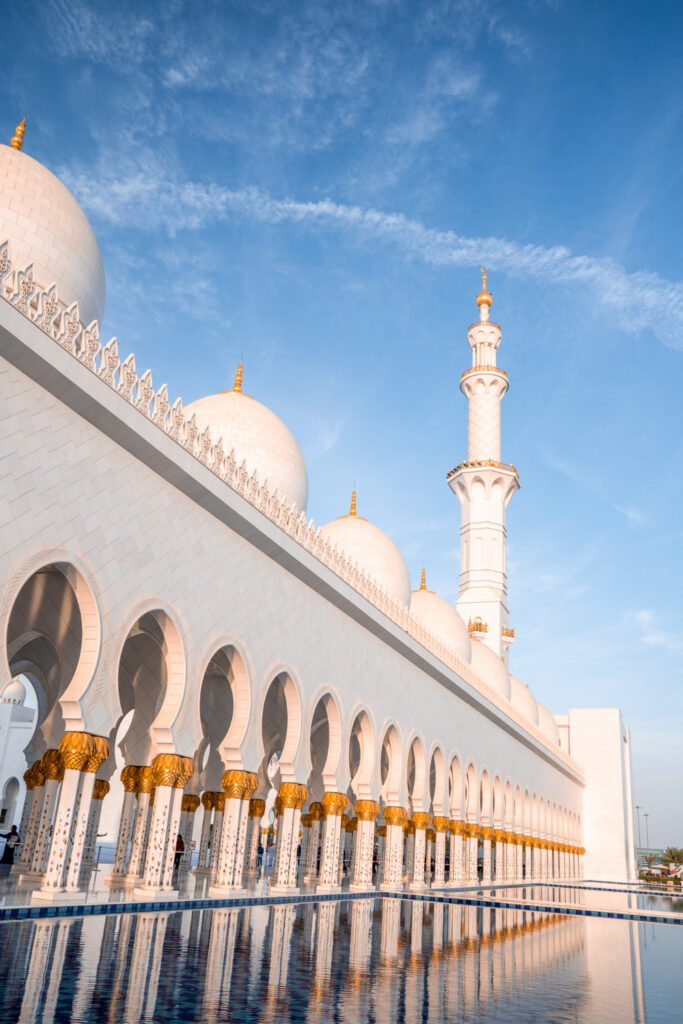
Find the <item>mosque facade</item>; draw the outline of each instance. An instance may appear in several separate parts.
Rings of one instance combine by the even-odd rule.
[[[16,871],[38,901],[79,900],[99,829],[106,825],[116,846],[110,880],[144,897],[174,891],[173,858],[177,833],[196,836],[200,874],[215,896],[240,892],[255,869],[257,848],[265,835],[276,836],[272,891],[295,892],[302,874],[321,891],[338,891],[346,861],[352,889],[448,887],[483,881],[635,878],[629,733],[618,709],[572,709],[554,716],[509,669],[510,628],[506,582],[506,508],[519,486],[518,470],[501,459],[500,408],[509,380],[497,363],[502,329],[489,318],[492,301],[484,274],[477,318],[467,331],[472,360],[460,382],[469,410],[467,458],[447,475],[462,508],[461,590],[456,608],[429,589],[425,571],[416,589],[395,543],[364,516],[354,491],[348,513],[320,528],[307,518],[308,479],[303,456],[287,426],[251,394],[241,364],[231,390],[184,405],[98,334],[105,302],[105,277],[97,241],[84,213],[62,183],[23,150],[24,122],[8,146],[0,146],[0,624],[0,698],[22,703],[27,680],[36,694],[37,709],[21,745],[0,763],[0,788],[14,780],[22,846]]]

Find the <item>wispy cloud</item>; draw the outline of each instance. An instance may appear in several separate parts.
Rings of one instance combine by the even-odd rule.
[[[683,653],[683,634],[672,632],[662,627],[662,616],[651,609],[640,609],[630,613],[630,617],[640,631],[641,642],[648,647],[658,647],[672,654],[678,654]]]
[[[615,504],[615,508],[624,515],[629,525],[635,527],[644,527],[650,525],[650,521],[646,514],[635,506],[631,505],[624,507]]]
[[[183,229],[198,229],[216,221],[242,216],[273,225],[289,223],[316,229],[333,227],[343,229],[363,241],[390,244],[407,256],[437,266],[474,266],[484,261],[490,268],[524,278],[562,285],[581,285],[582,289],[590,288],[594,301],[626,330],[653,329],[663,343],[675,349],[683,348],[683,283],[669,281],[650,271],[630,272],[609,258],[573,254],[566,246],[547,247],[520,243],[504,238],[465,237],[452,231],[429,227],[407,215],[335,202],[331,199],[304,201],[288,198],[277,198],[257,188],[230,189],[213,182],[178,182],[143,171],[128,176],[114,177],[110,173],[96,177],[63,169],[61,174],[89,212],[110,223],[154,229],[164,227],[171,235]],[[660,317],[661,309],[667,308],[667,318]]]

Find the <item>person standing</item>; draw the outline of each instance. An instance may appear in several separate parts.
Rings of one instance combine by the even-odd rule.
[[[14,861],[15,850],[20,845],[20,837],[18,833],[16,825],[12,825],[10,832],[2,834],[0,834],[0,838],[4,838],[6,842],[0,861],[2,868],[2,874],[9,874],[9,870]]]
[[[178,870],[180,866],[181,860],[185,850],[185,846],[184,841],[181,834],[178,834],[177,837],[175,851],[175,870]]]

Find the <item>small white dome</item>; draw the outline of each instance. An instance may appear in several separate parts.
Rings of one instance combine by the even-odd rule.
[[[540,729],[543,733],[553,745],[559,745],[560,741],[558,726],[552,713],[542,704],[538,703],[538,724]]]
[[[497,694],[505,699],[510,700],[511,691],[510,678],[503,662],[482,640],[474,640],[472,644],[471,663],[472,667],[485,683],[491,687]]]
[[[14,678],[11,682],[7,684],[0,696],[0,703],[7,703],[19,705],[23,705],[26,697],[26,691],[24,686],[18,678]]]
[[[226,455],[233,449],[238,463],[244,460],[250,475],[255,470],[261,484],[267,481],[270,492],[277,490],[280,499],[287,499],[288,504],[295,504],[299,511],[306,511],[308,495],[308,478],[303,456],[292,434],[281,420],[270,409],[241,391],[242,369],[240,365],[233,390],[202,398],[185,407],[184,412],[189,419],[194,413],[200,431],[208,427],[216,443],[221,437]]]
[[[105,275],[99,247],[87,217],[69,190],[43,165],[22,151],[0,144],[0,244],[7,240],[15,270],[22,270],[33,263],[35,282],[44,289],[56,283],[58,297],[67,307],[77,300],[82,321],[87,324],[96,319],[101,323],[105,305]]]
[[[363,572],[386,591],[393,600],[406,606],[410,603],[410,580],[407,567],[397,547],[389,537],[366,519],[356,515],[354,490],[350,513],[331,522],[321,528],[321,534],[332,546],[336,546],[350,562],[357,564],[358,569]]]
[[[517,678],[510,674],[509,676],[511,689],[511,703],[518,711],[534,725],[538,725],[539,713],[538,706],[529,688]]]
[[[410,602],[410,614],[438,640],[454,652],[459,657],[469,663],[471,655],[471,643],[466,624],[452,605],[433,591],[426,589],[424,569],[421,588],[412,592]]]

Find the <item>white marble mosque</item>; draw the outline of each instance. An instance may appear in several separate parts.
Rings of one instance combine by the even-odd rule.
[[[500,412],[509,377],[498,364],[502,328],[490,318],[492,300],[484,273],[460,387],[469,405],[468,451],[446,478],[462,508],[460,593],[456,608],[430,590],[428,574],[412,587],[404,559],[391,539],[363,516],[362,495],[353,494],[348,513],[319,528],[307,517],[308,475],[298,444],[277,415],[249,394],[248,368],[239,367],[233,388],[184,406],[98,333],[105,302],[105,276],[98,245],[87,219],[67,187],[23,149],[25,122],[0,151],[0,725],[11,708],[14,742],[0,749],[0,793],[18,822],[23,843],[13,871],[37,901],[79,901],[98,832],[107,831],[116,847],[110,882],[141,898],[175,893],[175,836],[196,837],[198,868],[213,896],[240,893],[255,872],[259,841],[275,838],[271,892],[295,893],[303,881],[322,892],[339,891],[345,861],[351,890],[444,888],[478,882],[588,878],[629,880],[635,877],[629,734],[618,709],[546,709],[508,668],[513,641],[506,583],[506,508],[520,485],[516,468],[502,461]],[[27,687],[35,694],[35,710],[23,709]]]

